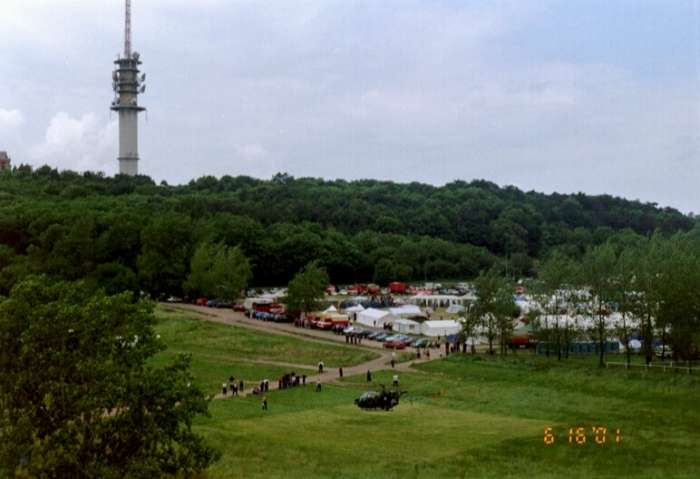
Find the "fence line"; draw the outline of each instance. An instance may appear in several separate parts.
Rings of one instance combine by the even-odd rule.
[[[688,366],[674,366],[672,361],[669,365],[654,365],[653,363],[649,364],[629,364],[625,362],[606,362],[606,368],[610,365],[618,366],[622,366],[626,369],[633,367],[644,368],[642,369],[648,370],[652,368],[661,368],[665,372],[667,368],[674,370],[684,370],[691,374],[692,367]]]

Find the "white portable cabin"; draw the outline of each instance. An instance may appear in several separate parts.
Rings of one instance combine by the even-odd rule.
[[[420,325],[421,324],[416,321],[401,318],[396,320],[392,323],[392,329],[393,331],[405,334],[420,334],[421,330]]]

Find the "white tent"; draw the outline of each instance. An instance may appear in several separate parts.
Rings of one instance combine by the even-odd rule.
[[[406,334],[420,334],[420,323],[409,319],[398,319],[392,322],[392,327],[393,331]]]
[[[421,309],[421,308],[415,305],[402,305],[402,306],[391,308],[389,310],[391,314],[397,317],[405,318],[418,317],[425,317],[425,313]]]
[[[423,335],[430,336],[446,336],[459,333],[461,329],[461,326],[459,322],[451,320],[432,320],[423,322],[421,326],[421,331]]]
[[[364,311],[365,309],[362,305],[358,304],[347,308],[344,310],[346,314],[358,313]]]
[[[356,314],[357,315],[356,322],[369,327],[382,328],[386,323],[390,323],[399,318],[397,318],[387,311],[369,308]]]
[[[327,309],[322,312],[327,313],[337,313],[338,311],[336,307],[332,305],[327,308]]]
[[[453,304],[465,305],[471,301],[471,297],[467,295],[463,296],[449,295],[435,295],[419,294],[408,298],[411,303],[427,307],[448,307]]]
[[[457,304],[452,304],[446,309],[447,313],[453,314],[457,314],[465,311],[465,307],[463,305]]]

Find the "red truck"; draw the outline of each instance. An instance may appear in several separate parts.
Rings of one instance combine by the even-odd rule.
[[[389,283],[389,290],[391,294],[406,294],[408,289],[406,283],[400,282],[393,282]]]

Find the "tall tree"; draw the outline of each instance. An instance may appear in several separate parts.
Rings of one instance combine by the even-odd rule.
[[[555,343],[558,360],[562,360],[562,350],[568,352],[569,342],[574,335],[573,326],[569,318],[575,297],[575,292],[574,288],[579,274],[577,263],[559,250],[554,250],[541,265],[538,273],[539,281],[535,286],[534,294],[544,314],[540,315],[540,333],[547,341],[546,355],[549,355],[551,343]]]
[[[501,353],[505,352],[503,348],[509,331],[512,330],[512,316],[515,306],[510,285],[493,270],[480,274],[474,283],[475,287],[476,301],[474,307],[474,314],[480,317],[489,343],[489,354],[494,354],[493,343],[497,336],[500,336]]]
[[[32,277],[16,285],[9,298],[0,303],[0,411],[0,476],[35,477],[61,477],[142,478],[194,473],[205,469],[218,455],[191,430],[192,420],[197,414],[207,414],[208,402],[188,371],[189,359],[182,357],[163,369],[148,366],[148,359],[163,348],[152,329],[154,318],[151,304],[143,301],[134,303],[130,294],[108,296],[81,283],[48,283],[47,277]]]
[[[610,243],[605,244],[589,249],[582,259],[581,268],[580,286],[588,289],[589,293],[588,300],[588,314],[594,321],[594,335],[598,341],[599,357],[599,367],[605,367],[605,351],[608,328],[608,319],[615,297],[615,288],[614,273],[617,260],[614,247]]]
[[[317,309],[319,302],[324,296],[325,290],[329,283],[328,275],[324,268],[320,267],[317,262],[311,262],[295,275],[288,285],[288,292],[285,302],[287,308],[290,312],[297,313],[307,313]]]
[[[213,244],[205,242],[197,247],[191,261],[190,272],[184,286],[185,291],[202,294],[206,296],[232,302],[239,298],[251,276],[251,269],[248,260],[239,247],[229,247],[222,243]]]

